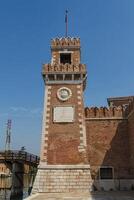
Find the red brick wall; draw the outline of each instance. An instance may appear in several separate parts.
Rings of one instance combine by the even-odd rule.
[[[124,177],[128,177],[128,174],[125,169],[120,169],[123,168],[127,168],[129,164],[129,154],[128,141],[127,124],[127,120],[98,119],[94,119],[90,120],[86,120],[87,137],[88,149],[88,157],[91,168],[97,172],[98,168],[101,166],[110,166],[114,167],[115,173],[115,177],[123,176],[118,173],[122,173],[121,171],[123,171],[123,175]]]
[[[78,97],[77,99],[78,94],[77,92],[78,90],[77,85],[52,85],[51,93],[50,108],[51,108],[50,113],[50,119],[48,133],[48,138],[47,163],[50,164],[77,164],[82,162],[83,160],[78,150],[78,146],[80,145],[80,131],[78,117],[79,110],[81,107],[81,112],[83,112],[83,107],[84,109],[83,103],[83,99],[81,105],[80,104],[78,109]],[[68,106],[74,106],[75,108],[75,119],[74,123],[54,123],[53,120],[53,106]],[[64,102],[59,100],[57,97],[57,90],[61,87],[66,87],[70,88],[72,92],[72,96],[68,100]],[[82,89],[82,85],[80,89],[81,91]]]
[[[128,118],[129,135],[129,140],[130,154],[130,163],[131,169],[132,167],[134,172],[134,109],[131,114],[130,112],[130,114]]]

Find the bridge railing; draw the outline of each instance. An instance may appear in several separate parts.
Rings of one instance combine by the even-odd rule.
[[[0,160],[15,161],[15,160],[18,161],[29,162],[35,164],[39,164],[39,157],[37,156],[24,151],[17,151],[13,150],[15,151],[1,151],[0,154]]]

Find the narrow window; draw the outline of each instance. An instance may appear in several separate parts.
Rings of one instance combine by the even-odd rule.
[[[65,76],[65,80],[72,80],[72,75],[70,74],[66,74]]]
[[[63,75],[61,74],[57,74],[57,80],[63,80]]]
[[[71,64],[71,53],[61,53],[60,56],[60,63],[64,64],[69,63],[67,64]]]
[[[55,80],[54,79],[54,75],[48,75],[48,79],[51,81]]]
[[[100,179],[113,179],[113,168],[111,167],[101,167],[100,170]]]
[[[81,76],[80,78],[80,74],[75,74],[74,76],[74,80],[80,80]]]

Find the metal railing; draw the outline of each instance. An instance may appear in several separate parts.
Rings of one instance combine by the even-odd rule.
[[[0,160],[3,161],[3,160],[8,161],[13,161],[24,162],[28,162],[32,164],[38,165],[39,163],[39,157],[37,156],[24,151],[19,150],[21,151],[12,150],[14,151],[11,150],[9,151],[0,151]]]

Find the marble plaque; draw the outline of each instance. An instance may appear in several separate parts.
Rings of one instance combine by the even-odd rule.
[[[66,123],[73,122],[74,120],[74,107],[72,106],[63,106],[65,107],[57,106],[59,107],[54,107],[53,114],[53,121],[59,123]]]

